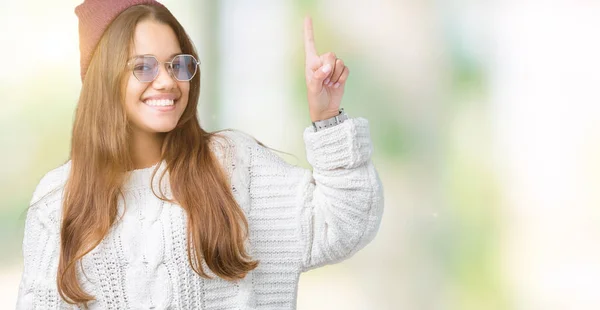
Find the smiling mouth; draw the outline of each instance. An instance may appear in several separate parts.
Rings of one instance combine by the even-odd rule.
[[[163,107],[172,106],[175,104],[175,100],[166,99],[162,99],[158,100],[151,99],[143,102],[145,104],[152,107]]]

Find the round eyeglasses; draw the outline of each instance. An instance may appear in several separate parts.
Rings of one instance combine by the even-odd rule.
[[[172,60],[168,62],[164,62],[165,67],[172,77],[179,81],[189,81],[194,77],[198,70],[200,64],[193,55],[185,54],[175,55]],[[152,55],[141,55],[133,58],[128,62],[128,64],[134,75],[140,82],[153,82],[158,76],[160,63],[156,57]]]

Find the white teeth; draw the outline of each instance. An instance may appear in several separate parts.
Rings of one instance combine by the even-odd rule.
[[[169,106],[174,105],[174,100],[164,99],[160,100],[156,100],[152,99],[144,102],[146,105],[153,106]]]

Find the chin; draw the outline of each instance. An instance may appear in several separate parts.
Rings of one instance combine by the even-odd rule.
[[[171,131],[176,128],[176,124],[145,124],[145,130],[146,132],[155,133],[167,133]]]
[[[156,128],[155,127],[154,132],[159,133],[166,133],[170,132],[176,128],[175,124],[174,126],[169,126]]]

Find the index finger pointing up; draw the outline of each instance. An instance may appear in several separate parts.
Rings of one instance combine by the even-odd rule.
[[[304,37],[305,53],[306,57],[312,56],[312,55],[316,56],[317,52],[315,47],[313,31],[312,20],[310,16],[306,16],[304,22]]]

